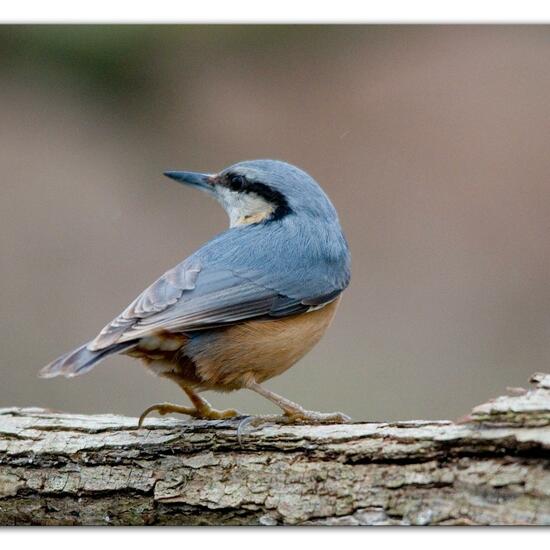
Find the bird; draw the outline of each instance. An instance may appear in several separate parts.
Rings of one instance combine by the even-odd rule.
[[[39,376],[46,378],[59,376],[72,377],[84,374],[111,355],[123,354],[140,359],[153,374],[173,381],[188,395],[191,406],[160,402],[146,409],[139,418],[138,427],[152,411],[161,414],[178,413],[205,420],[223,419],[242,416],[236,409],[216,410],[200,393],[209,390],[224,392],[248,389],[268,399],[282,410],[280,418],[297,423],[342,423],[351,420],[346,414],[311,411],[261,385],[290,368],[318,343],[333,319],[343,292],[349,285],[351,274],[350,251],[335,208],[318,183],[301,168],[279,160],[254,160],[239,162],[216,173],[169,171],[163,174],[178,182],[203,191],[218,201],[229,216],[229,228],[216,236],[183,261],[158,278],[90,341],[41,368]]]

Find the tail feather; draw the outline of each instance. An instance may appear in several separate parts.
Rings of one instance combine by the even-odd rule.
[[[100,350],[94,351],[89,350],[86,343],[75,350],[63,355],[44,367],[39,372],[39,376],[43,378],[50,378],[58,376],[73,377],[83,374],[94,368],[97,364],[110,355],[118,353],[134,346],[136,342],[123,342],[125,343],[116,344]]]

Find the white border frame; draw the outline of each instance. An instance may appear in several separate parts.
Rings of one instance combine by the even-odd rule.
[[[18,2],[4,2],[0,14],[1,23],[200,23],[415,23],[538,23],[550,21],[550,3],[546,0],[524,0],[520,1],[500,0],[377,0],[340,0],[336,2],[323,2],[319,0],[279,0],[275,2],[266,2],[247,0],[156,0],[152,3],[138,0],[100,0],[84,2],[64,0],[22,0]]]

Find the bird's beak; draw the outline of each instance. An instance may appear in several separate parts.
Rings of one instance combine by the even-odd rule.
[[[164,175],[179,182],[205,190],[212,191],[215,183],[213,175],[194,172],[178,171],[166,171]]]

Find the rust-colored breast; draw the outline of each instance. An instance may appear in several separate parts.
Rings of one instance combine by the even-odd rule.
[[[300,359],[317,344],[332,321],[339,302],[339,298],[321,309],[280,319],[251,321],[228,327],[204,338],[204,345],[201,349],[194,345],[191,357],[195,363],[197,375],[201,382],[200,386],[204,389],[231,390],[245,386],[247,381],[253,379],[259,383],[278,375],[285,371]]]
[[[260,383],[280,374],[292,366],[317,344],[332,321],[339,302],[339,298],[321,309],[279,319],[265,319],[246,322],[223,328],[196,333],[191,338],[185,335],[164,332],[142,339],[138,345],[126,354],[145,360],[147,368],[157,375],[174,379],[200,390],[214,389],[220,391],[230,391],[244,387],[248,381],[253,380]]]

